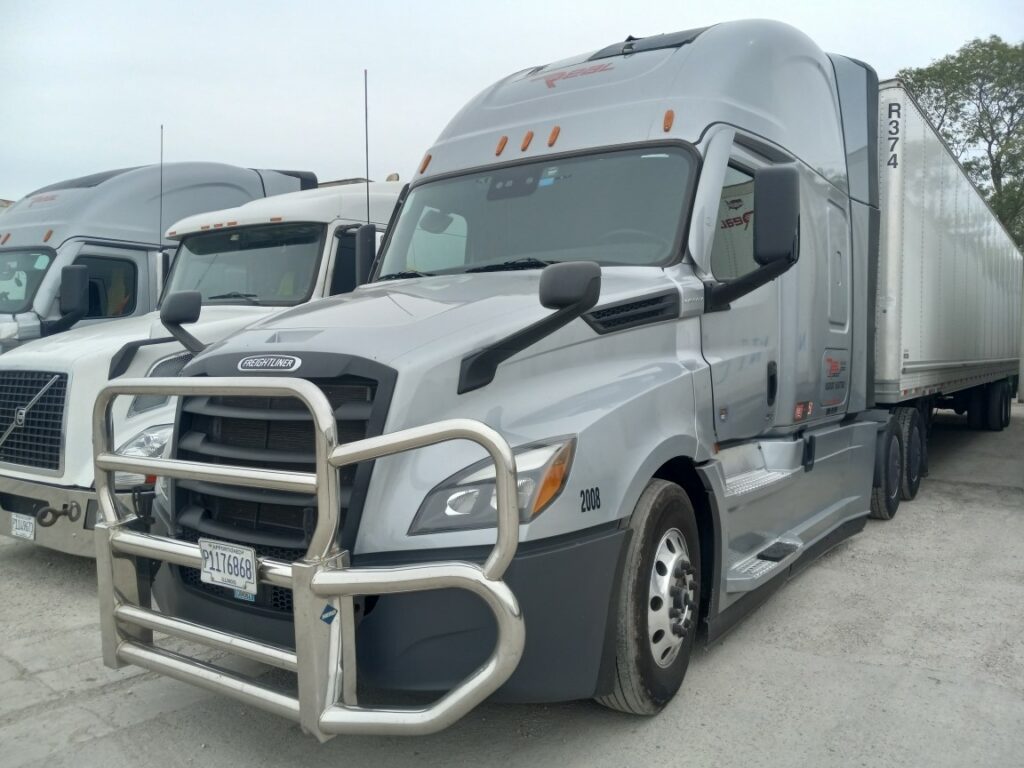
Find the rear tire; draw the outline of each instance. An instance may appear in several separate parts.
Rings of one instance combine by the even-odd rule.
[[[1005,399],[1005,403],[1003,417],[1003,429],[1007,428],[1010,426],[1012,415],[1012,402],[1014,395],[1010,387],[1007,387],[1007,395]]]
[[[986,407],[986,428],[991,431],[1001,431],[1005,426],[1005,413],[1008,400],[1008,388],[1005,381],[992,382],[987,388]]]
[[[616,608],[615,676],[612,691],[595,699],[604,706],[630,714],[653,715],[662,710],[679,689],[688,666],[697,631],[701,565],[698,534],[693,507],[685,491],[679,485],[655,478],[648,483],[637,503],[630,522],[631,533]]]
[[[899,507],[902,483],[903,449],[902,439],[898,423],[895,418],[890,418],[885,427],[878,435],[876,446],[875,469],[869,516],[874,519],[889,520],[895,515]]]
[[[898,423],[902,442],[902,465],[901,498],[908,501],[916,497],[925,471],[927,450],[927,437],[919,410],[915,407],[900,407],[893,412]]]
[[[987,416],[987,388],[983,386],[977,386],[970,390],[968,396],[968,407],[967,411],[968,419],[968,428],[975,430],[981,430],[986,428]]]

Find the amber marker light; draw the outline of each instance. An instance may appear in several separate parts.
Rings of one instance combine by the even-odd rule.
[[[508,137],[506,135],[502,135],[499,140],[496,147],[495,154],[496,156],[500,156],[504,150],[506,146],[508,141]]]
[[[419,169],[419,173],[422,174],[426,171],[432,159],[432,155],[428,153],[424,157],[422,161]]]
[[[284,218],[280,216],[275,216],[277,217],[272,217],[270,218],[270,222],[277,223],[277,222],[281,222]]]
[[[549,135],[547,143],[547,147],[553,147],[557,140],[559,136],[560,132],[560,127],[556,125],[552,129]]]
[[[530,515],[531,518],[543,511],[550,502],[560,493],[566,482],[572,462],[574,446],[574,441],[567,441],[551,460],[545,473],[542,478]]]
[[[665,112],[663,120],[663,131],[667,133],[671,130],[674,122],[674,110],[670,109]]]
[[[524,136],[521,146],[521,151],[526,151],[530,145],[534,136],[533,130],[528,130]]]
[[[43,238],[44,243],[48,242],[51,237],[53,233],[53,229],[49,229],[45,234]]]

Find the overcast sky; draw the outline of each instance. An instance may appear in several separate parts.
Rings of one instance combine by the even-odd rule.
[[[514,71],[601,47],[624,38],[675,31],[735,18],[773,18],[797,25],[825,49],[869,61],[884,79],[903,66],[920,66],[955,50],[970,38],[998,34],[1013,43],[1024,38],[1024,4],[1019,0],[886,0],[734,0],[728,3],[645,0],[515,0],[404,0],[327,0],[286,3],[257,0],[176,1],[0,0],[0,198],[16,199],[41,186],[87,173],[158,161],[160,123],[165,124],[165,160],[211,160],[249,166],[313,170],[322,180],[363,175],[362,69],[370,70],[370,176],[378,179],[395,170],[408,179],[422,155],[453,114],[486,85]]]

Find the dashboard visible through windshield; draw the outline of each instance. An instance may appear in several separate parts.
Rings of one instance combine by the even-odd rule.
[[[0,253],[0,314],[16,314],[28,310],[39,286],[55,256],[54,252],[48,249],[27,249]]]
[[[219,232],[201,233],[187,237],[179,248],[164,295],[179,291],[200,291],[204,303],[235,303],[274,306],[290,306],[306,301],[312,293],[320,262],[326,225],[308,224],[280,224],[247,227]]]
[[[378,270],[379,279],[435,274],[543,267],[552,262],[590,260],[605,265],[664,265],[678,255],[695,163],[693,154],[678,146],[639,148],[536,162],[428,182],[413,189],[405,203]]]

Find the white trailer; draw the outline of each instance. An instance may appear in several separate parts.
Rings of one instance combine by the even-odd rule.
[[[928,424],[934,408],[951,408],[967,415],[972,428],[1003,429],[1009,422],[1011,396],[1020,371],[1022,258],[1014,242],[907,89],[897,79],[880,83],[878,153],[881,225],[876,314],[875,401],[899,414],[903,432],[906,468],[903,499],[913,498],[926,467]]]

